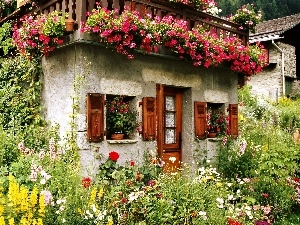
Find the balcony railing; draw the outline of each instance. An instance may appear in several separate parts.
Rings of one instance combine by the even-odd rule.
[[[239,25],[209,14],[198,11],[190,5],[169,2],[168,0],[101,0],[101,6],[110,9],[118,9],[121,14],[126,6],[130,9],[139,11],[141,15],[150,14],[153,16],[157,16],[162,17],[167,15],[171,15],[178,19],[182,19],[187,21],[190,29],[199,25],[203,25],[208,30],[213,33],[215,33],[221,38],[234,37],[234,36],[242,40],[245,45],[248,41],[248,33],[238,30]],[[40,13],[47,14],[53,11],[60,11],[63,13],[68,13],[79,25],[87,20],[87,12],[92,12],[97,6],[96,2],[100,0],[39,0],[40,9]],[[28,12],[28,4],[25,4],[12,14],[0,21],[1,23],[9,19],[17,18]]]

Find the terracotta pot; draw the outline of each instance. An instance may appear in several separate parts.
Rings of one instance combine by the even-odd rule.
[[[111,138],[114,140],[122,140],[124,138],[124,134],[112,134]]]
[[[65,31],[68,32],[72,32],[74,29],[74,25],[75,21],[72,19],[66,19],[65,22]]]
[[[207,136],[209,138],[216,138],[217,134],[218,133],[210,132],[209,132]]]

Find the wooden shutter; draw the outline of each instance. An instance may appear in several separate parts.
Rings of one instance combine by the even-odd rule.
[[[142,123],[143,139],[144,141],[155,140],[156,138],[156,98],[154,97],[145,97],[143,98],[142,99]]]
[[[89,142],[99,142],[103,140],[104,138],[104,95],[103,95],[96,93],[88,93],[87,96],[87,138]]]
[[[238,104],[229,104],[229,110],[230,124],[229,122],[230,128],[230,132],[232,137],[236,138],[238,135]]]
[[[207,109],[207,103],[205,102],[195,102],[194,105],[194,113],[195,131],[195,135],[198,139],[202,139],[206,137],[207,123],[207,117],[206,113]]]

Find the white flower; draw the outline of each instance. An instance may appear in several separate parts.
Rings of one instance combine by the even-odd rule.
[[[216,201],[221,204],[224,204],[224,200],[221,198],[217,198]]]
[[[173,164],[176,160],[176,157],[169,157],[169,162],[170,160]]]
[[[203,220],[207,220],[206,212],[203,211],[199,211],[198,214],[200,217],[201,215]]]
[[[46,183],[46,179],[41,179],[40,184],[44,185]]]
[[[97,209],[96,206],[93,204],[92,203],[91,207],[94,213],[95,211],[96,213]]]

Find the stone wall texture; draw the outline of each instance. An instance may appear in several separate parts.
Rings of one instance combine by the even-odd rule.
[[[268,43],[269,53],[269,60],[271,64],[265,68],[260,74],[253,75],[249,81],[247,81],[247,85],[252,86],[252,90],[255,95],[263,96],[266,98],[270,98],[276,101],[278,97],[282,96],[283,90],[282,86],[283,82],[282,71],[282,55],[280,51],[271,43]],[[296,62],[295,47],[281,42],[274,42],[284,53],[284,76],[290,78],[296,78]]]
[[[84,84],[80,87],[79,103],[80,107],[77,118],[78,142],[83,165],[86,173],[94,173],[100,163],[106,160],[109,152],[113,150],[119,152],[121,165],[129,160],[142,161],[144,151],[156,152],[156,141],[144,142],[138,133],[128,142],[116,143],[106,140],[99,143],[89,143],[86,139],[86,93],[96,93],[133,96],[133,102],[141,115],[141,108],[139,104],[143,97],[156,97],[156,83],[183,88],[182,162],[194,162],[194,149],[205,148],[206,141],[195,141],[194,128],[194,101],[222,103],[227,107],[229,103],[237,103],[237,75],[226,67],[221,67],[207,69],[203,67],[195,67],[190,63],[177,59],[154,54],[150,55],[137,54],[134,60],[129,60],[124,56],[102,46],[81,41],[82,42],[59,48],[43,61],[44,76],[43,81],[43,101],[45,109],[45,118],[53,124],[60,123],[60,133],[63,138],[70,129],[69,124],[72,111],[72,100],[74,80],[77,73],[84,76]],[[280,76],[279,70],[273,78],[278,80],[276,76]]]

